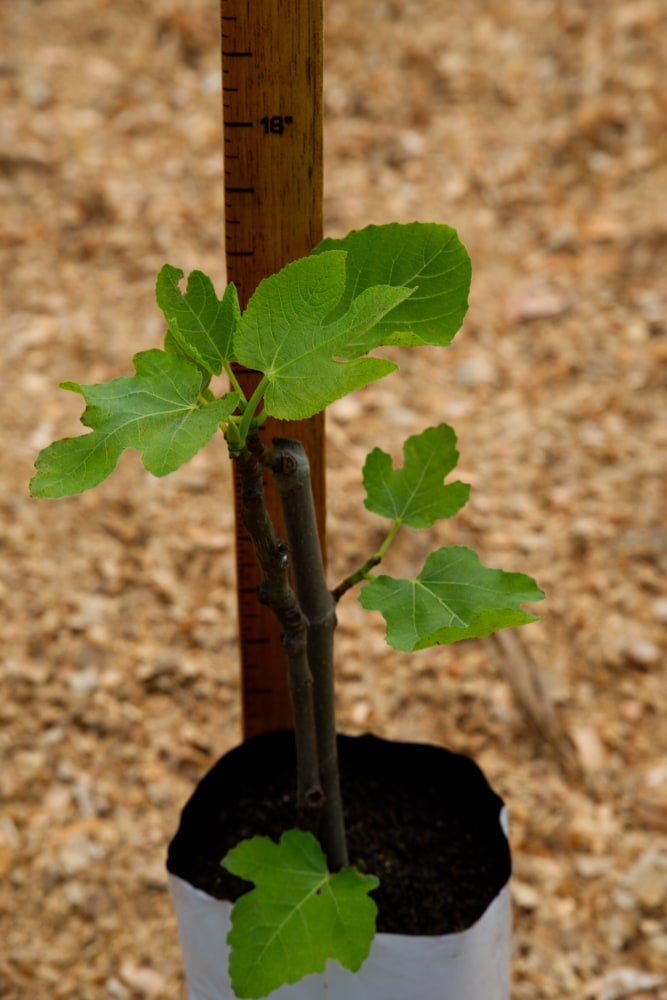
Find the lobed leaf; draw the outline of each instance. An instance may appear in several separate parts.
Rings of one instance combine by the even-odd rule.
[[[234,284],[228,284],[221,301],[217,296],[210,278],[198,270],[189,275],[185,296],[181,292],[178,284],[185,274],[182,270],[166,264],[159,272],[156,284],[156,300],[165,316],[168,332],[165,348],[173,351],[175,346],[188,358],[194,361],[208,373],[219,375],[225,363],[232,359],[233,336],[240,317],[240,308]]]
[[[365,352],[378,344],[374,331],[383,317],[411,294],[410,289],[381,286],[367,289],[348,303],[343,315],[332,320],[332,314],[341,299],[345,286],[345,252],[334,251],[293,262],[274,275],[261,282],[251,298],[237,328],[234,343],[235,358],[242,364],[263,372],[267,381],[264,403],[268,415],[287,420],[304,419],[318,412],[335,400],[380,378],[397,368],[392,362],[377,358],[359,357],[359,344],[363,342]]]
[[[228,936],[230,952],[229,973],[237,997],[263,997],[284,984],[293,983],[312,973],[323,972],[328,959],[334,959],[350,970],[357,971],[367,956],[375,932],[376,904],[367,894],[379,885],[377,877],[361,875],[355,868],[347,868],[335,874],[328,873],[324,854],[314,835],[298,830],[283,833],[279,845],[266,837],[255,837],[238,845],[227,854],[222,863],[231,873],[255,883],[255,888],[237,900],[232,913],[232,928]]]
[[[409,224],[392,223],[380,226],[371,225],[339,239],[326,238],[312,250],[315,255],[340,250],[347,251],[347,272],[345,289],[335,315],[342,315],[354,298],[365,289],[377,285],[414,289],[409,301],[399,304],[380,321],[374,334],[377,344],[420,345],[448,346],[460,327],[467,310],[471,276],[470,259],[455,230],[446,225],[416,222]]]
[[[533,579],[521,573],[509,573],[483,566],[475,552],[462,546],[440,548],[428,557],[420,574],[415,579],[397,579],[381,574],[362,587],[359,599],[364,608],[381,611],[387,624],[386,641],[395,648],[404,651],[414,651],[436,645],[452,643],[468,638],[485,636],[501,628],[517,626],[536,620],[536,616],[522,610],[522,603],[539,601],[545,596]]]
[[[402,468],[393,470],[391,456],[376,447],[368,456],[363,471],[363,481],[367,494],[365,505],[369,510],[414,528],[430,527],[436,520],[452,516],[467,502],[470,486],[459,481],[446,485],[442,481],[456,465],[458,460],[455,431],[447,424],[440,424],[407,439],[403,447],[404,463]]]
[[[80,393],[88,403],[81,420],[92,432],[84,436],[56,441],[39,454],[30,488],[33,496],[54,498],[73,495],[97,485],[109,476],[114,469],[123,450],[133,448],[141,453],[144,467],[156,476],[165,476],[188,460],[208,442],[222,421],[232,413],[238,404],[238,395],[233,393],[201,406],[202,373],[192,364],[181,357],[158,350],[150,350],[134,356],[135,375],[116,379],[104,384],[83,386],[73,382],[62,383],[62,387]]]

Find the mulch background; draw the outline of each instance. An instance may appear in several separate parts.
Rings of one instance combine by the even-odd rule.
[[[398,453],[401,437],[443,419],[458,428],[462,477],[475,488],[465,513],[435,531],[410,535],[390,553],[389,572],[418,567],[433,544],[469,541],[488,564],[532,573],[549,593],[541,621],[522,632],[519,645],[542,708],[519,696],[513,655],[496,643],[472,643],[403,657],[384,647],[382,624],[349,599],[341,609],[340,718],[346,731],[439,742],[475,756],[509,805],[515,864],[515,987],[516,1000],[667,998],[667,694],[665,682],[667,539],[664,458],[667,441],[667,294],[663,275],[667,242],[667,9],[661,0],[464,0],[455,4],[425,0],[327,1],[325,230],[333,236],[373,221],[431,219],[455,225],[472,254],[475,277],[469,319],[450,350],[404,354],[403,373],[331,408],[328,419],[332,582],[364,558],[381,529],[361,505],[360,465],[372,443]],[[56,387],[62,378],[93,382],[129,372],[129,353],[160,344],[163,325],[153,301],[154,274],[165,260],[224,282],[217,3],[180,0],[15,0],[0,5],[0,223],[2,384],[0,797],[0,995],[11,1000],[174,998],[182,995],[181,963],[164,871],[165,849],[193,781],[240,736],[229,468],[220,441],[163,482],[149,477],[132,454],[96,492],[61,502],[29,501],[26,487],[36,451],[55,436],[79,433],[80,400]]]

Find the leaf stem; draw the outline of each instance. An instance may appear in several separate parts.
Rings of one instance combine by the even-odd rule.
[[[265,375],[259,382],[245,408],[239,427],[239,431],[242,441],[245,442],[248,436],[253,418],[259,404],[266,390],[268,381]]]
[[[401,519],[396,519],[393,523],[385,539],[380,547],[375,554],[379,561],[383,558],[396,536],[403,523]]]
[[[224,367],[225,371],[228,376],[232,390],[238,393],[239,397],[239,407],[243,412],[247,405],[247,400],[240,384],[234,372],[230,362],[225,362]]]
[[[241,451],[243,444],[238,428],[238,421],[233,416],[227,421],[221,422],[220,427],[224,434],[231,456]]]
[[[332,595],[336,604],[346,592],[361,582],[370,578],[372,569],[381,562],[403,523],[400,519],[396,519],[392,524],[383,542],[373,555],[355,571],[344,579],[332,591]]]

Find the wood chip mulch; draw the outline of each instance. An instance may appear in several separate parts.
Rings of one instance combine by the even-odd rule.
[[[667,87],[667,9],[661,0],[557,3],[513,0],[447,4],[429,0],[329,0],[326,4],[326,231],[333,236],[369,222],[439,220],[457,227],[475,263],[469,320],[450,350],[403,354],[403,373],[331,407],[328,422],[332,583],[364,559],[382,529],[361,506],[360,464],[374,443],[399,454],[401,437],[443,419],[458,429],[462,476],[474,486],[470,503],[458,520],[398,541],[387,570],[417,569],[434,543],[470,541],[488,564],[530,572],[549,593],[540,622],[511,637],[404,656],[385,649],[381,624],[349,599],[341,609],[340,714],[344,730],[443,743],[475,756],[509,805],[515,866],[515,1000],[667,1000],[667,493],[664,474],[667,439]],[[3,471],[0,486],[0,673],[0,995],[12,1000],[182,997],[181,962],[165,879],[165,849],[193,781],[240,736],[229,468],[219,443],[163,482],[150,478],[131,454],[102,488],[77,499],[48,503],[27,499],[34,453],[56,436],[79,433],[80,399],[56,388],[63,378],[94,382],[128,372],[131,352],[159,345],[163,328],[153,300],[154,275],[164,262],[207,271],[223,285],[218,9],[213,0],[70,0],[66,4],[18,0],[0,5],[0,220]]]

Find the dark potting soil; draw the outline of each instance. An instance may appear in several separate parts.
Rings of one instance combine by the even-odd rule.
[[[465,930],[480,918],[507,880],[512,869],[508,845],[498,820],[502,804],[474,762],[436,746],[390,742],[369,735],[358,737],[339,736],[339,754],[350,861],[364,871],[379,876],[381,886],[372,894],[379,908],[378,931],[428,936]],[[167,869],[214,897],[233,901],[252,886],[223,870],[219,860],[239,841],[261,833],[277,840],[283,832],[296,826],[294,741],[291,733],[272,733],[251,739],[224,756],[201,781],[183,811],[179,830],[169,846]]]

